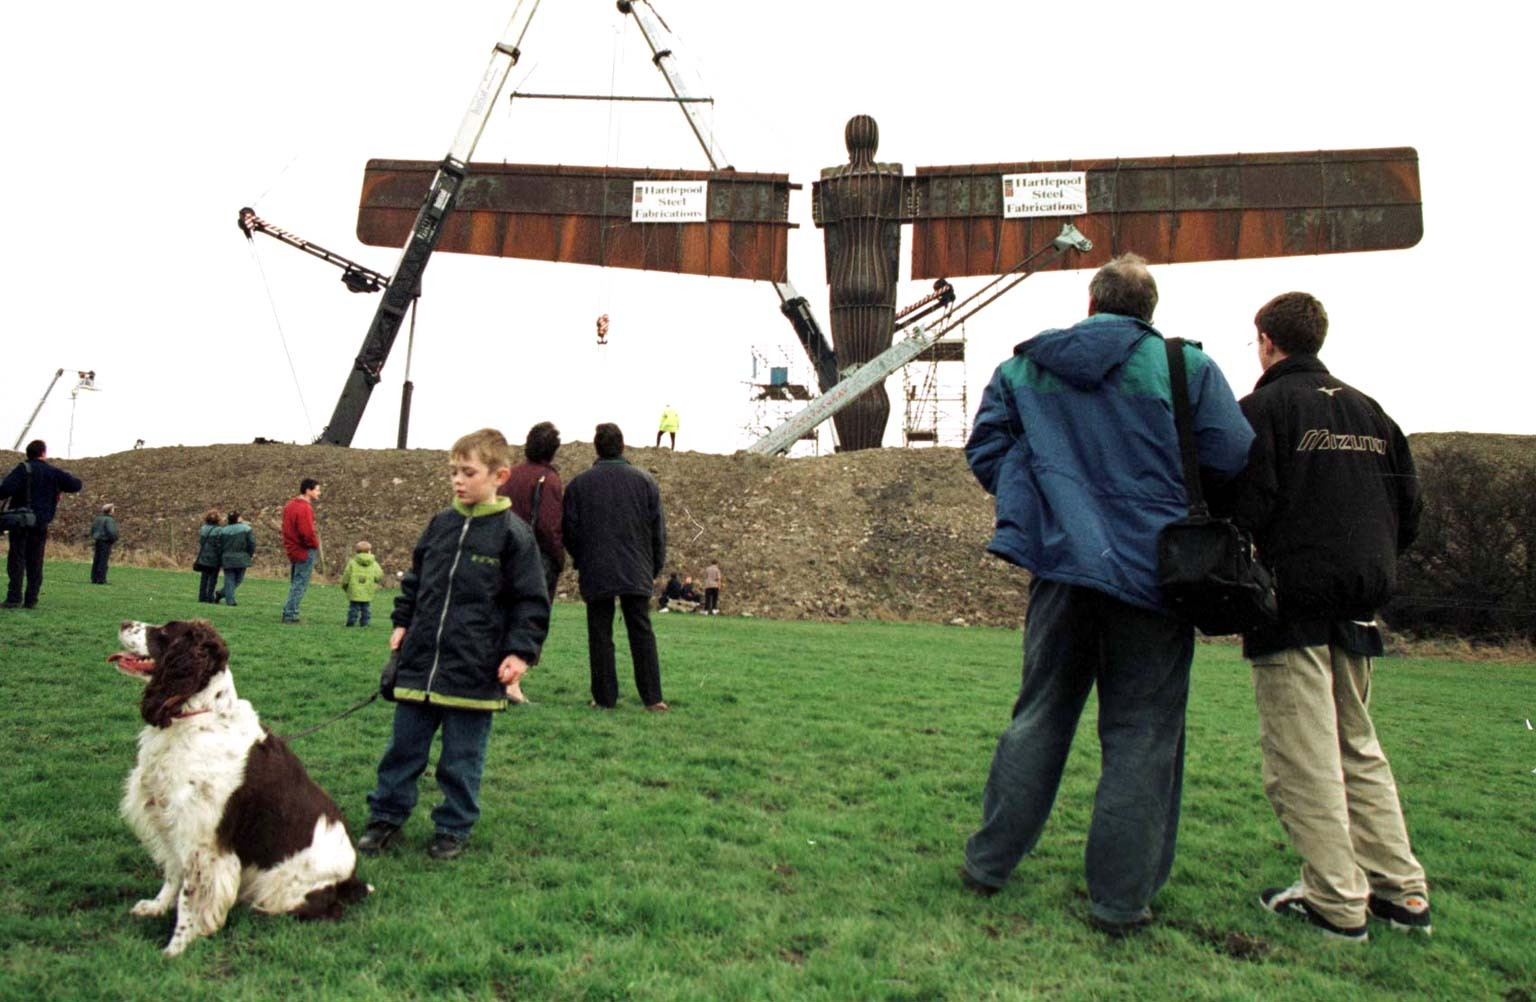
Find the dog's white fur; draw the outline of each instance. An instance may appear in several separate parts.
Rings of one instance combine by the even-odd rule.
[[[356,854],[344,825],[320,817],[308,847],[270,869],[242,866],[236,854],[219,849],[215,833],[230,797],[243,783],[247,754],[266,735],[250,702],[238,698],[230,672],[226,669],[183,705],[180,718],[167,727],[146,726],[139,735],[137,763],[128,778],[120,812],[162,870],[164,883],[156,897],[136,902],[131,914],[142,917],[162,916],[175,904],[177,922],[164,954],[177,956],[196,938],[221,929],[230,908],[239,899],[261,912],[284,913],[297,909],[311,891],[345,880],[356,871]],[[125,623],[118,637],[126,650],[148,657],[146,623]]]

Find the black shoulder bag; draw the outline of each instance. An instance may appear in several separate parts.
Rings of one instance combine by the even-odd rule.
[[[37,523],[36,513],[31,506],[33,499],[33,475],[29,460],[22,464],[26,472],[27,505],[16,505],[14,498],[10,499],[10,505],[4,512],[0,512],[0,531],[13,531],[33,528]]]
[[[1171,610],[1205,634],[1215,636],[1246,632],[1277,621],[1278,609],[1273,580],[1268,570],[1256,559],[1251,537],[1229,519],[1212,516],[1204,500],[1193,433],[1182,339],[1167,339],[1165,343],[1189,514],[1163,528],[1158,540],[1158,584],[1164,601]]]

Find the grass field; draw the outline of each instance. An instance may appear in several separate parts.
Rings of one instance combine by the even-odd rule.
[[[1374,716],[1396,771],[1417,852],[1430,873],[1437,934],[1413,940],[1373,925],[1368,946],[1332,945],[1257,908],[1257,891],[1292,881],[1296,865],[1260,788],[1256,722],[1246,667],[1231,645],[1197,649],[1180,853],[1149,932],[1118,943],[1088,928],[1081,856],[1098,758],[1090,708],[1043,842],[1001,895],[983,901],[959,890],[955,874],[991,754],[1018,685],[1018,631],[911,625],[790,623],[679,615],[656,617],[669,715],[644,714],[621,667],[624,697],[614,714],[588,711],[582,608],[560,604],[544,659],[524,686],[535,703],[497,718],[482,796],[485,812],[463,859],[437,864],[424,856],[436,792],[428,771],[420,810],[391,854],[361,866],[377,893],[336,924],[302,924],[237,908],[225,929],[172,962],[160,957],[170,923],[130,918],[128,907],[159,887],[152,865],[116,813],[122,781],[133,761],[138,687],[107,666],[118,620],[211,617],[229,643],[238,688],[279,734],[304,729],[369,694],[387,638],[387,592],[368,631],[344,629],[345,600],[334,586],[311,590],[299,628],[276,623],[285,583],[249,579],[237,608],[198,606],[192,574],[114,567],[110,587],[91,588],[84,564],[53,562],[39,610],[0,612],[0,887],[0,997],[7,999],[991,999],[1536,999],[1536,731],[1536,667],[1393,658],[1378,665]],[[379,703],[293,745],[359,830],[391,713]]]

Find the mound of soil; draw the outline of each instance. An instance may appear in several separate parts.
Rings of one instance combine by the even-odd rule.
[[[709,560],[718,559],[724,575],[722,612],[785,619],[869,619],[1013,625],[1021,624],[1028,575],[983,552],[992,530],[993,504],[971,476],[958,449],[876,450],[795,460],[634,448],[626,456],[658,479],[669,522],[668,566],[698,578]],[[448,504],[447,456],[440,450],[364,450],[319,446],[264,444],[144,449],[58,464],[84,480],[84,492],[62,497],[51,539],[65,545],[84,543],[91,518],[105,500],[114,502],[121,536],[113,563],[190,568],[205,510],[239,508],[255,530],[258,550],[252,574],[287,575],[280,543],[281,510],[305,476],[318,479],[325,489],[316,514],[323,547],[322,577],[334,580],[358,539],[368,539],[389,574],[408,568],[411,549],[430,515]],[[555,463],[567,481],[594,462],[589,443],[567,443]],[[576,598],[576,577],[568,570],[559,587],[564,597]],[[9,468],[19,456],[0,454],[0,468]]]
[[[633,448],[626,455],[659,481],[669,524],[669,567],[698,578],[712,558],[724,571],[723,612],[784,619],[878,619],[1013,626],[1022,624],[1028,575],[984,552],[992,531],[993,504],[968,471],[959,449],[881,449],[795,460]],[[412,547],[430,515],[448,504],[447,455],[441,450],[368,450],[276,444],[145,449],[60,463],[85,481],[83,493],[62,497],[49,552],[85,556],[89,520],[104,500],[115,502],[121,537],[113,562],[191,568],[204,511],[239,508],[255,529],[259,549],[253,573],[287,577],[287,564],[280,545],[281,510],[304,476],[317,478],[325,488],[316,516],[324,547],[321,577],[334,580],[358,539],[368,539],[388,573],[407,569]],[[1536,456],[1532,436],[1448,434],[1413,435],[1414,453],[1431,458],[1438,449],[1469,450],[1504,464],[1530,464]],[[567,443],[556,460],[567,482],[595,459],[590,443]],[[568,570],[559,587],[565,598],[576,598],[576,577]],[[0,452],[0,470],[9,469],[21,456]]]

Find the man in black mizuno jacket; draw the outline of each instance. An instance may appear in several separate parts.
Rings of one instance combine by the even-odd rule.
[[[1367,913],[1400,928],[1427,933],[1431,930],[1425,873],[1411,849],[1390,766],[1378,740],[1368,710],[1373,657],[1383,652],[1375,614],[1396,586],[1396,558],[1415,538],[1423,503],[1406,436],[1373,399],[1333,377],[1317,356],[1328,330],[1323,304],[1307,293],[1291,292],[1274,298],[1255,315],[1259,360],[1265,369],[1253,393],[1239,402],[1256,435],[1246,469],[1234,491],[1234,517],[1253,531],[1261,558],[1276,574],[1281,622],[1244,636],[1244,655],[1251,660],[1260,723],[1265,791],[1302,861],[1301,879],[1291,887],[1265,890],[1260,901],[1267,910],[1304,920],[1331,937],[1362,943],[1367,937]]]

